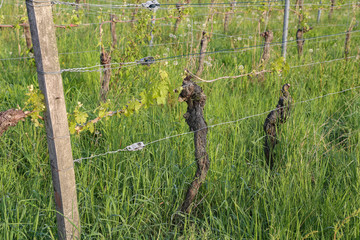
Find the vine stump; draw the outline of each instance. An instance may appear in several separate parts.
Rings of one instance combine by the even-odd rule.
[[[191,76],[187,76],[183,82],[183,89],[180,94],[178,100],[181,102],[185,101],[187,104],[187,111],[184,115],[185,120],[189,126],[191,131],[194,131],[195,157],[197,164],[197,170],[194,178],[188,190],[184,201],[179,210],[184,213],[189,213],[191,209],[191,206],[197,194],[200,187],[205,180],[210,164],[208,155],[206,151],[207,135],[207,124],[204,119],[203,112],[206,100],[206,96],[200,86],[191,81]]]
[[[3,112],[0,112],[0,137],[9,127],[16,126],[19,121],[24,119],[26,118],[26,114],[21,110],[14,109],[10,109]]]
[[[282,93],[277,103],[276,109],[270,112],[265,120],[263,127],[266,135],[264,145],[264,151],[267,162],[271,169],[273,168],[275,155],[273,151],[274,151],[275,146],[278,142],[277,135],[280,124],[285,123],[290,113],[290,108],[292,99],[288,90],[290,88],[290,84],[284,84],[281,91]]]

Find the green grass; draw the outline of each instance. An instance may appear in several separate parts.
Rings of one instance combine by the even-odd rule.
[[[182,201],[196,169],[192,134],[155,143],[138,152],[121,152],[76,163],[75,168],[82,239],[332,239],[334,235],[348,239],[360,239],[360,219],[357,211],[360,207],[360,163],[360,98],[358,89],[295,105],[288,123],[281,126],[280,141],[276,148],[276,162],[273,172],[267,167],[262,149],[264,133],[262,128],[266,115],[212,128],[208,132],[208,152],[211,164],[206,181],[201,188],[196,201],[199,205],[184,220],[183,230],[172,223],[172,218]],[[47,147],[45,129],[35,127],[28,119],[11,128],[0,138],[0,239],[57,239],[56,216]],[[291,83],[290,93],[297,102],[360,85],[359,61],[354,59],[293,69],[285,75],[268,74],[263,82],[247,78],[200,84],[207,96],[205,116],[208,125],[234,120],[275,108],[283,83]],[[85,133],[71,137],[74,159],[121,148],[140,141],[145,143],[171,135],[189,131],[182,116],[186,111],[186,103],[177,103],[177,93],[170,93],[167,105],[143,109],[131,117],[114,117],[96,124],[96,134]],[[109,95],[112,110],[116,110],[134,98],[152,82],[159,78],[159,69],[165,70],[169,74],[172,90],[181,85],[183,68],[196,69],[197,56],[181,59],[162,61],[149,67],[141,66],[123,68],[120,75],[113,74]],[[14,61],[0,61],[0,111],[24,105],[28,84],[38,86],[34,64],[27,60]],[[143,46],[137,56],[153,56],[158,58],[188,54],[198,45],[201,31],[194,31],[192,44],[187,24],[204,23],[206,16],[192,16],[189,23],[185,20],[180,24],[176,39],[170,38],[171,27],[159,25],[173,20],[156,22],[155,44],[189,41],[191,42],[151,48]],[[68,112],[72,112],[78,101],[84,103],[84,110],[94,118],[93,110],[99,105],[99,73],[62,73]],[[343,57],[345,35],[305,41],[303,58],[298,59],[296,43],[289,43],[287,62],[291,66],[334,59]],[[214,51],[263,44],[257,33],[257,22],[248,18],[257,18],[258,14],[238,13],[242,18],[233,17],[227,35],[237,36],[231,40],[214,34],[207,51]],[[240,74],[239,66],[243,64],[246,73],[251,71],[261,58],[261,49],[247,51],[210,54],[212,66],[206,66],[202,78],[207,79]],[[98,50],[99,30],[97,25],[56,30],[59,53]],[[321,23],[316,24],[317,9],[310,11],[313,30],[305,34],[306,38],[344,32],[349,24],[349,12],[347,8],[336,9],[332,20],[328,19],[327,12],[323,11]],[[21,30],[0,29],[0,58],[18,57],[18,43],[24,52],[26,47]],[[91,66],[99,64],[99,52],[60,55],[61,68]],[[117,24],[120,54],[124,52],[124,42],[136,36],[129,23]],[[268,29],[282,29],[282,13],[273,10],[268,25]],[[22,14],[20,9],[5,2],[0,15]],[[359,33],[352,33],[350,56],[358,54]],[[222,15],[215,15],[214,32],[223,33]],[[295,38],[297,19],[292,13],[289,36]],[[91,8],[93,14],[84,17],[83,22],[98,22],[96,9]],[[281,46],[272,46],[272,60],[281,56]],[[110,41],[109,26],[104,25],[105,45]],[[208,8],[195,8],[193,15],[208,13]],[[274,42],[281,42],[282,30],[274,33]],[[16,23],[15,17],[5,16],[5,23]],[[72,12],[56,6],[53,13]],[[234,40],[241,34],[252,34],[252,39],[242,35],[242,40]],[[166,16],[166,11],[158,10],[157,17]],[[133,10],[125,10],[125,17],[129,18]],[[342,24],[345,26],[323,27],[327,24]],[[67,17],[56,17],[57,25]]]

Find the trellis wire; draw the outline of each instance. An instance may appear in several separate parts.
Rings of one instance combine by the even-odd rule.
[[[99,52],[95,50],[90,50],[88,51],[83,51],[75,52],[71,52],[59,53],[59,55],[68,55],[73,54],[84,53],[95,52]],[[31,59],[35,58],[33,57],[17,57],[13,58],[6,58],[0,59],[0,61],[15,60]]]
[[[63,69],[57,72],[41,72],[39,73],[46,74],[57,74],[65,72],[93,72],[104,71],[110,69],[119,69],[117,68],[103,68],[89,70],[92,68],[97,68],[101,65],[94,65],[96,66],[85,67],[75,68]],[[219,50],[215,51],[208,52],[204,52],[205,55],[220,53],[235,52],[243,50],[258,48],[262,48],[264,47],[263,43],[262,45],[257,45],[246,47]],[[152,61],[155,62],[164,61],[172,59],[177,59],[187,57],[196,56],[200,54],[201,53],[190,53],[192,54],[187,54],[156,59]],[[347,34],[346,32],[342,32],[342,33],[333,34],[314,37],[303,39],[306,40],[313,40],[321,38],[337,36]],[[137,65],[142,64],[138,61],[133,61],[135,62],[116,63],[112,63],[108,65],[122,65],[123,67]],[[282,45],[282,42],[276,42],[269,45],[273,46],[277,46]],[[287,42],[291,43],[295,43],[299,40],[288,40]],[[351,33],[353,33],[360,32],[360,30],[355,30],[357,31],[351,31]]]
[[[133,4],[125,3],[117,5],[101,4],[78,3],[65,2],[57,1],[43,1],[27,0],[25,4],[37,3],[36,7],[47,6],[52,5],[56,5],[79,6],[85,6],[103,8],[119,9],[126,8],[137,8],[144,7],[140,4]],[[234,2],[236,8],[243,7],[262,7],[264,6],[258,3],[267,3],[270,1],[259,1],[255,2]],[[207,7],[213,5],[227,5],[232,2],[223,2],[221,3],[185,3],[181,5],[184,7]],[[331,4],[309,3],[304,3],[303,6],[326,6]],[[160,6],[176,6],[176,3],[170,3],[168,4],[160,4]],[[280,4],[278,5],[271,5],[274,7],[281,7],[284,5]],[[344,6],[348,5],[357,4],[353,2],[351,3],[344,4]],[[275,0],[269,2],[283,2],[280,0]],[[159,9],[169,9],[167,8],[163,8],[159,7]],[[295,4],[291,5],[289,6],[297,6]],[[237,3],[242,4],[237,6]],[[176,9],[175,7],[170,9]]]
[[[218,35],[223,36],[221,37],[214,38],[214,40],[220,39],[231,38],[235,38],[243,36],[254,36],[258,34],[244,34],[232,35],[228,35],[220,33],[216,33],[214,32],[211,34]],[[165,46],[169,45],[182,44],[192,42],[190,41],[187,41],[183,42],[174,42],[159,44],[155,44],[152,46]],[[17,60],[27,59],[31,59],[35,57],[16,57],[14,58],[4,58],[0,59],[0,61]],[[95,52],[99,52],[96,50],[89,50],[89,51],[69,52],[63,53],[59,53],[59,55],[74,54],[82,53]],[[109,65],[115,65],[124,64],[126,65],[131,63],[132,64],[137,62],[130,62],[128,63],[113,63]],[[320,26],[318,27],[338,26],[348,26],[344,24],[340,24],[342,25],[328,25]],[[250,46],[248,47],[252,49],[255,47],[261,48],[264,45],[257,45],[255,46]],[[96,66],[91,66],[94,68],[100,66],[98,65],[94,65]],[[272,32],[279,30],[283,30],[281,29],[276,29]],[[292,41],[297,41],[295,40],[289,40],[289,42]],[[98,25],[100,24],[98,23],[93,23]],[[193,29],[196,31],[201,31],[199,30]],[[92,67],[88,67],[86,68],[90,68]]]
[[[182,136],[194,133],[202,130],[211,128],[224,125],[236,123],[241,121],[255,117],[264,115],[277,110],[281,108],[276,108],[271,110],[270,110],[260,113],[244,117],[236,120],[224,122],[212,125],[193,131],[186,132],[179,134],[169,136],[149,142],[144,144],[144,147],[156,143],[173,138]],[[305,100],[292,104],[294,106],[300,104],[305,103],[319,99],[329,96],[346,92],[352,90],[359,89],[360,87],[360,86],[355,86],[357,87],[354,87],[339,91],[330,93],[313,98]],[[120,149],[99,154],[90,156],[91,157],[84,157],[77,159],[74,160],[74,162],[82,162],[82,160],[87,160],[115,153],[128,151],[126,146],[125,148]]]

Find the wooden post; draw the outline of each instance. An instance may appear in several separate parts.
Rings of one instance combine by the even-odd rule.
[[[37,70],[39,86],[43,93],[45,98],[46,111],[45,118],[49,156],[52,173],[53,186],[54,190],[57,221],[59,239],[80,239],[80,224],[79,219],[73,159],[69,131],[62,80],[60,69],[54,24],[53,20],[51,2],[41,1],[26,0],[27,9]]]

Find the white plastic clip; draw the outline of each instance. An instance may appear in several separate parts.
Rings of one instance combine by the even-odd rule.
[[[126,147],[127,150],[130,151],[137,151],[143,149],[145,146],[146,145],[142,142],[137,142],[139,143],[135,143],[131,145]]]
[[[150,10],[158,10],[156,9],[160,7],[160,6],[159,2],[156,0],[152,0],[150,1],[145,2],[147,3],[142,3],[142,6],[149,9]]]

